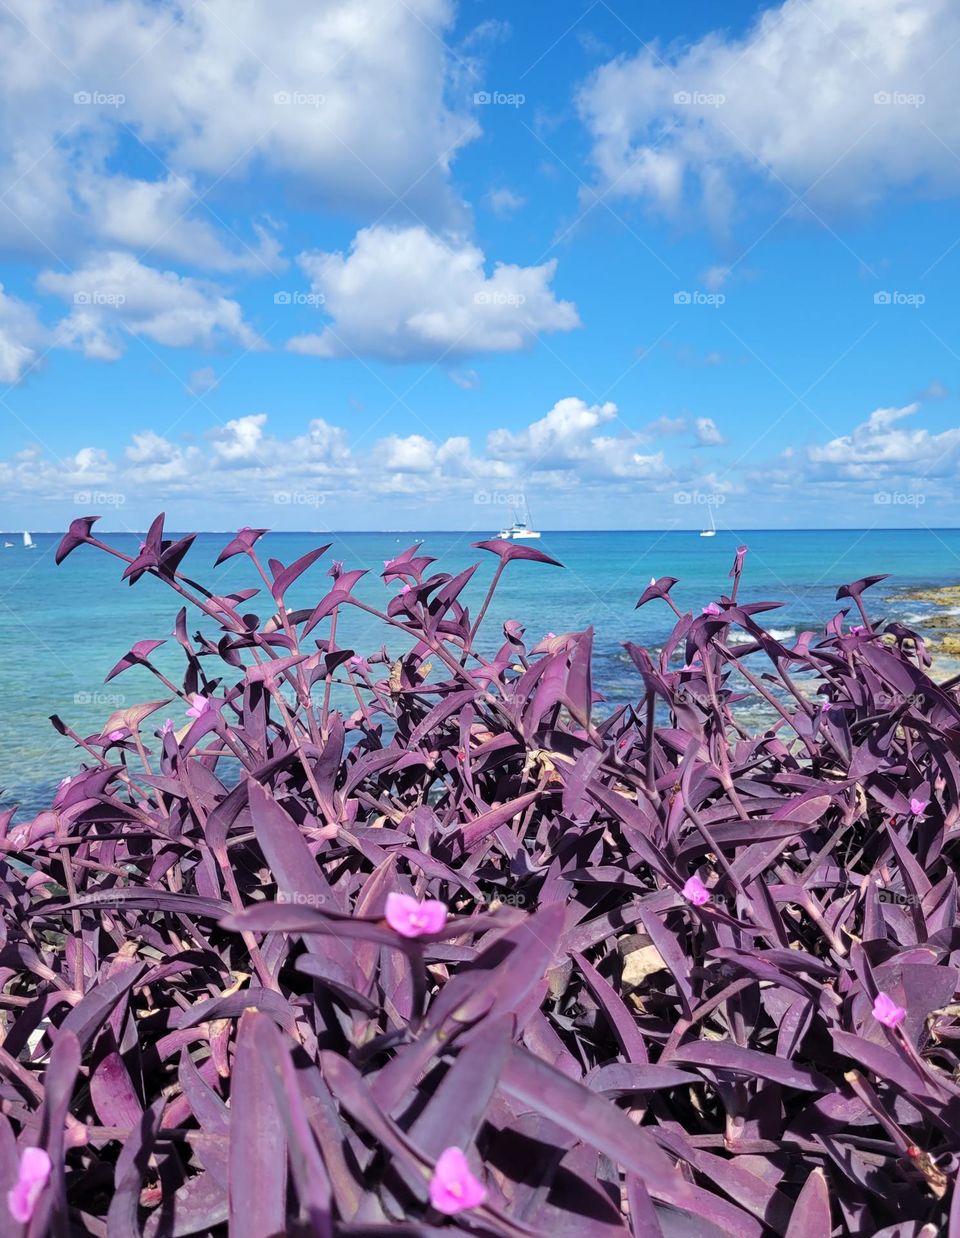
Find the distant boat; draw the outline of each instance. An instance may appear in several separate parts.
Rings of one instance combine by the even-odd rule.
[[[36,548],[36,544],[33,540],[30,533],[24,530],[23,537],[23,542],[24,548],[29,549]]]
[[[541,533],[529,527],[529,512],[524,503],[524,513],[522,518],[515,512],[513,513],[514,519],[511,525],[500,530],[499,537],[506,540],[518,540],[537,539],[541,538]]]
[[[714,519],[712,506],[708,506],[708,512],[710,519],[710,529],[705,529],[700,531],[700,537],[714,537],[716,534],[716,528]]]
[[[4,548],[12,548],[14,545],[14,543],[5,540],[4,544]]]

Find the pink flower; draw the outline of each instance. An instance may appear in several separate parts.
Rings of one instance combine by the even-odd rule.
[[[920,815],[924,813],[929,803],[929,800],[913,796],[910,801],[910,809],[913,814]]]
[[[357,670],[367,669],[367,664],[366,659],[359,655],[354,655],[350,657],[348,664],[353,668]]]
[[[116,729],[109,732],[106,738],[111,742],[117,742],[123,739],[125,732],[123,729]]]
[[[434,1208],[448,1216],[478,1206],[484,1202],[487,1193],[485,1187],[472,1173],[463,1151],[454,1145],[445,1149],[439,1156],[429,1187],[430,1200]]]
[[[853,625],[850,629],[850,634],[860,634],[866,631],[865,625]]]
[[[191,695],[191,705],[186,711],[186,716],[198,719],[204,715],[211,706],[209,699],[197,693]]]
[[[15,1221],[24,1224],[31,1220],[39,1197],[49,1180],[52,1166],[49,1155],[43,1148],[29,1147],[22,1152],[17,1183],[7,1194],[7,1202],[9,1210]]]
[[[906,1015],[905,1009],[899,1007],[887,993],[879,992],[873,1006],[873,1014],[875,1019],[886,1027],[895,1028],[903,1021]]]
[[[405,937],[412,938],[441,931],[446,922],[448,909],[444,903],[436,900],[426,900],[422,903],[413,897],[399,893],[393,892],[387,895],[385,913],[387,922],[394,931]]]
[[[719,604],[712,602],[705,607],[703,609],[702,613],[706,615],[718,615],[722,613]]]
[[[696,906],[701,906],[707,903],[710,899],[710,892],[698,876],[694,875],[687,880],[682,891],[683,897]]]
[[[165,735],[173,733],[174,729],[174,725],[172,719],[168,719],[163,723],[160,734]]]

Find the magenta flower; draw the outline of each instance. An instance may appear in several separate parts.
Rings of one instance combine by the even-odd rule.
[[[115,729],[108,733],[106,738],[111,742],[117,742],[123,739],[125,732],[123,729]]]
[[[447,920],[447,908],[444,903],[436,900],[426,900],[422,903],[413,897],[399,893],[393,892],[387,895],[385,912],[387,924],[403,937],[414,938],[422,935],[436,933],[442,929]]]
[[[439,1156],[429,1187],[430,1200],[434,1208],[448,1216],[478,1206],[484,1202],[487,1193],[485,1187],[471,1172],[466,1156],[460,1148],[452,1146],[445,1149]]]
[[[924,813],[929,803],[929,800],[913,796],[910,801],[910,809],[913,814],[920,815]]]
[[[23,1224],[31,1221],[39,1197],[49,1180],[52,1167],[49,1155],[43,1148],[29,1147],[22,1152],[17,1183],[7,1194],[7,1202],[9,1210],[15,1221]]]
[[[906,1011],[897,1005],[887,993],[879,992],[874,1002],[873,1007],[874,1018],[883,1025],[892,1029],[897,1027],[906,1018]]]
[[[722,613],[719,604],[712,602],[705,607],[703,609],[702,613],[706,615],[718,615]]]
[[[198,719],[204,715],[211,706],[210,700],[200,694],[194,693],[191,697],[191,704],[186,711],[186,716]]]
[[[696,906],[701,906],[707,903],[710,899],[710,892],[698,876],[694,875],[687,880],[682,891],[683,897]]]

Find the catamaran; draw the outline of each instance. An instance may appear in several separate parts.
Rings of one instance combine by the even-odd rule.
[[[524,518],[520,518],[516,512],[513,513],[514,519],[513,524],[500,530],[499,537],[506,540],[516,540],[537,539],[541,538],[541,532],[529,528],[529,511],[525,508]]]
[[[25,549],[32,549],[36,548],[36,544],[33,540],[30,533],[24,530],[23,537],[23,544]]]
[[[708,512],[710,519],[710,529],[701,530],[700,535],[702,537],[714,537],[716,534],[716,528],[714,519],[712,506],[708,506]]]

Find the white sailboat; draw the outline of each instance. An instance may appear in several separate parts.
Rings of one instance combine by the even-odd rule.
[[[541,533],[529,527],[528,513],[525,513],[525,518],[521,518],[514,512],[514,521],[511,525],[500,530],[499,538],[507,540],[518,540],[537,539],[541,538]]]
[[[716,534],[716,528],[713,513],[712,504],[708,508],[708,512],[710,519],[710,528],[701,530],[699,535],[702,537],[714,537]]]
[[[25,549],[32,549],[36,548],[36,544],[33,540],[30,533],[24,530],[23,537],[23,544]]]

